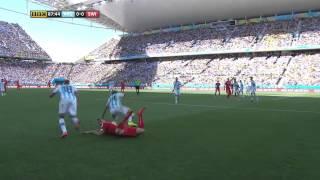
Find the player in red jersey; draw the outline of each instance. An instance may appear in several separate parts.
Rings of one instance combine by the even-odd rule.
[[[51,81],[49,80],[47,84],[48,88],[51,88]]]
[[[141,108],[138,112],[137,114],[138,116],[138,127],[132,127],[128,126],[128,120],[131,115],[133,112],[132,111],[128,112],[128,113],[120,124],[118,124],[114,121],[113,121],[98,119],[98,122],[100,126],[100,129],[96,130],[86,131],[82,133],[86,134],[105,135],[111,135],[125,137],[135,137],[139,135],[144,133],[144,122],[142,114],[143,114],[145,108]]]
[[[8,80],[4,79],[3,81],[4,85],[4,89],[5,91],[4,90],[5,96],[7,94],[7,90]]]
[[[21,87],[20,83],[18,79],[16,82],[16,87],[19,91],[20,89],[22,86]]]
[[[125,84],[124,81],[121,81],[121,92],[124,92],[125,88]]]
[[[229,77],[225,83],[225,85],[224,89],[226,90],[227,97],[228,99],[231,95],[232,94],[231,89],[231,80],[230,82]]]
[[[215,85],[215,95],[216,97],[218,91],[219,95],[220,97],[220,85],[221,85],[219,81],[217,81]]]

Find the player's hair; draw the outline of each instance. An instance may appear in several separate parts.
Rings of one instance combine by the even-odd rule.
[[[64,82],[64,84],[68,84],[66,85],[70,84],[70,82],[67,78]]]
[[[115,94],[118,93],[117,90],[113,90],[112,89],[111,94]]]

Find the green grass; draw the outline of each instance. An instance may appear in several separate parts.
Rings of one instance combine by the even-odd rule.
[[[59,134],[57,114],[57,99],[48,99],[49,90],[45,89],[39,90],[25,89],[19,92],[11,90],[8,96],[0,97],[0,180],[13,180],[60,180],[64,179],[73,180],[101,179],[142,180],[197,180],[206,179],[229,180],[278,180],[282,179],[295,180],[313,180],[320,179],[319,165],[320,161],[320,96],[316,94],[302,97],[296,96],[282,97],[277,94],[268,94],[260,97],[259,103],[252,103],[247,100],[234,98],[227,100],[224,96],[216,97],[211,95],[191,94],[184,94],[181,98],[181,105],[173,105],[173,95],[161,93],[142,93],[139,97],[132,93],[127,93],[125,104],[135,110],[143,106],[147,107],[145,114],[145,120],[146,130],[145,134],[136,138],[98,137],[91,135],[83,135],[73,130],[69,119],[66,120],[71,135],[65,140],[59,139]],[[106,92],[100,91],[82,91],[80,95],[79,110],[79,116],[83,130],[96,128],[96,118],[100,115],[106,100]]]

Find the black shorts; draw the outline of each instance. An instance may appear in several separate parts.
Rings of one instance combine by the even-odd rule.
[[[136,89],[140,89],[140,86],[135,86]]]

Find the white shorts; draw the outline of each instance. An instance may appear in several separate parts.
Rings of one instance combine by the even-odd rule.
[[[256,93],[256,88],[251,88],[251,93],[254,94]]]
[[[180,89],[178,90],[174,90],[174,94],[177,96],[180,96],[181,92],[180,94]]]
[[[129,110],[129,108],[125,106],[119,106],[121,107],[117,108],[110,109],[110,113],[113,115],[117,115],[115,116],[120,115],[126,116]]]
[[[60,101],[59,106],[59,114],[67,114],[71,116],[77,116],[77,101]]]

